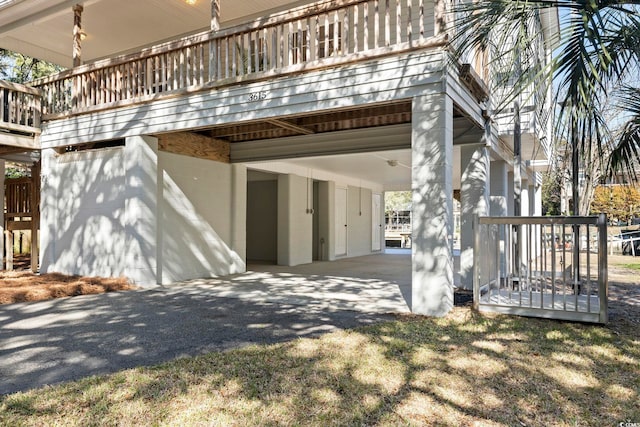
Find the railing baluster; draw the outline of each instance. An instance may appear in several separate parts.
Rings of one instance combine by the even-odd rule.
[[[347,55],[350,51],[350,38],[349,15],[349,8],[342,9],[344,18],[343,27],[342,34],[343,32],[342,49],[342,54],[343,56]]]
[[[424,0],[419,0],[419,38],[421,42],[424,40],[425,36],[425,31],[424,18],[425,20],[424,11]]]
[[[332,54],[335,56],[338,56],[340,52],[340,29],[339,14],[337,10],[332,14],[334,15],[333,24],[333,50]]]
[[[352,36],[353,44],[353,53],[357,53],[359,50],[358,43],[359,45],[359,4],[352,5],[353,21],[353,38]]]
[[[237,35],[233,35],[235,36],[232,36],[232,46],[231,44],[232,52],[232,74],[231,76],[235,78],[237,75],[238,66],[237,61],[237,55],[238,57],[237,51],[239,48],[237,42]]]
[[[274,26],[270,28],[271,37],[270,60],[271,63],[269,68],[272,70],[279,68],[278,59],[278,26]]]
[[[304,61],[303,54],[304,53],[303,48],[304,41],[303,40],[303,34],[302,21],[298,19],[297,26],[297,32],[295,38],[296,38],[295,43],[295,63],[301,63]]]
[[[389,0],[385,0],[385,17],[384,15],[385,23],[385,30],[384,28],[385,35],[384,33],[385,47],[389,47],[391,43],[390,38],[391,29],[390,28],[390,17],[389,4],[390,6]]]
[[[369,47],[369,17],[368,10],[369,2],[365,2],[363,5],[363,49],[368,51]]]
[[[413,40],[412,38],[413,32],[412,11],[412,1],[414,0],[407,0],[406,6],[407,10],[406,17],[407,21],[407,25],[406,29],[407,33],[406,35],[407,41],[410,45]]]
[[[263,36],[262,43],[263,47],[262,52],[263,52],[262,59],[263,64],[262,65],[262,70],[264,71],[268,71],[269,69],[269,46],[268,42],[269,38],[268,28],[264,28],[263,31]]]
[[[229,37],[225,37],[224,40],[225,61],[224,68],[225,72],[224,73],[225,80],[226,79],[230,78],[230,56],[229,52],[231,43]]]
[[[380,21],[379,14],[379,0],[374,0],[374,48],[378,48],[379,46],[379,30],[380,24],[379,19]]]
[[[310,61],[312,60],[311,55],[311,20],[309,16],[305,21],[306,25],[304,40],[305,50],[305,57],[304,59],[306,63],[306,61]]]
[[[201,85],[200,86],[204,85],[206,77],[205,76],[206,71],[205,60],[205,53],[204,46],[201,42],[197,45],[198,53],[199,68],[198,85]]]
[[[394,4],[396,9],[396,38],[395,43],[398,44],[402,42],[402,13],[401,0],[394,0]]]

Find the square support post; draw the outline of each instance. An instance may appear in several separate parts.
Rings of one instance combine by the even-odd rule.
[[[481,144],[461,146],[461,165],[462,169],[461,188],[461,228],[460,237],[461,241],[460,276],[462,288],[469,290],[473,289],[473,269],[474,259],[473,255],[474,239],[473,221],[476,216],[485,216],[489,214],[489,153],[483,141]],[[486,131],[483,140],[488,136]]]
[[[452,250],[453,230],[453,185],[452,181],[453,161],[453,102],[446,94],[437,93],[413,98],[412,113],[412,286],[411,306],[413,313],[443,317],[453,308],[453,254]]]

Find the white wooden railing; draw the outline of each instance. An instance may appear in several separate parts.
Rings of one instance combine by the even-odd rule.
[[[41,111],[41,92],[39,89],[5,81],[0,81],[0,128],[6,131],[30,134],[40,133]]]
[[[168,96],[262,78],[338,65],[419,48],[439,46],[445,43],[445,38],[436,36],[434,1],[425,0],[331,0],[296,8],[245,24],[215,32],[207,32],[144,50],[138,53],[101,61],[72,69],[33,83],[44,92],[43,111],[46,119],[132,104]]]
[[[536,317],[542,317],[587,322],[606,323],[608,314],[607,239],[607,224],[605,214],[597,217],[477,217],[474,221],[474,306],[481,311],[489,311]]]

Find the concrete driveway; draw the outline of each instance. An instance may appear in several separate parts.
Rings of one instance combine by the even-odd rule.
[[[250,266],[251,272],[220,279],[197,280],[146,290],[76,297],[33,303],[24,303],[0,306],[0,395],[137,366],[156,364],[176,358],[239,347],[255,343],[274,343],[301,337],[312,337],[338,329],[355,327],[394,318],[390,313],[409,312],[406,297],[410,288],[410,255],[376,255],[328,263],[324,262],[292,268],[262,265]]]

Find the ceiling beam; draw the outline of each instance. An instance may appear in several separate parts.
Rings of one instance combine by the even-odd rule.
[[[158,146],[159,150],[175,154],[216,161],[226,163],[230,163],[230,147],[228,142],[221,140],[198,134],[189,132],[175,132],[177,133],[163,134],[158,136]]]
[[[277,119],[268,119],[267,122],[276,126],[289,130],[297,132],[304,135],[310,135],[315,133],[314,131],[305,127],[299,126],[283,120]]]

